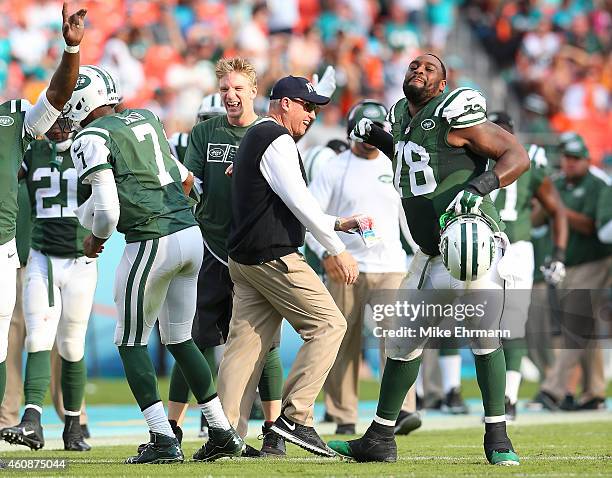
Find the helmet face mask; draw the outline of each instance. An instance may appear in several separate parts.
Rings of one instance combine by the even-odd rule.
[[[79,74],[76,85],[71,97],[66,104],[62,112],[62,117],[71,122],[71,130],[77,130],[81,128],[81,122],[94,110],[99,107],[107,105],[114,105],[119,103],[120,99],[115,81],[109,73],[101,68],[94,66],[81,66],[79,69]]]
[[[489,271],[496,258],[497,250],[494,233],[494,228],[490,221],[480,214],[462,214],[449,219],[441,232],[439,247],[444,265],[452,277],[458,280],[471,282],[483,278]]]

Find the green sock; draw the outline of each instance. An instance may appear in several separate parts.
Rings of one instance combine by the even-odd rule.
[[[400,412],[402,404],[409,389],[416,380],[421,362],[421,357],[409,361],[405,361],[387,358],[383,373],[381,384],[376,416],[386,420],[396,421]]]
[[[118,346],[120,356],[122,360],[127,381],[134,396],[141,410],[144,410],[153,404],[161,400],[159,395],[157,379],[154,367],[147,349],[146,344],[141,346]]]
[[[215,351],[215,347],[206,347],[208,348],[200,349],[209,366],[212,375],[215,382],[217,378],[217,373],[218,367],[216,361]]]
[[[30,404],[42,407],[45,396],[50,383],[51,374],[50,357],[50,350],[28,353],[27,358],[25,374],[24,387],[25,405]]]
[[[266,358],[258,386],[260,395],[262,401],[273,401],[282,399],[283,376],[283,372],[279,348],[273,348],[267,353]]]
[[[190,396],[190,391],[189,386],[180,368],[177,363],[174,363],[172,370],[170,379],[169,392],[169,400],[174,402],[183,403],[188,403]]]
[[[61,357],[62,364],[61,375],[61,384],[63,396],[63,406],[66,411],[76,412],[80,411],[83,399],[85,387],[87,380],[87,370],[84,358],[76,362],[71,362]]]
[[[482,355],[474,355],[477,379],[482,396],[485,413],[485,417],[501,416],[505,415],[505,373],[506,369],[503,349],[501,347],[490,354]]]
[[[0,363],[0,404],[2,403],[5,391],[6,383],[6,361],[4,361]]]
[[[203,403],[216,394],[212,375],[207,362],[200,350],[199,350],[191,338],[183,343],[166,345],[168,349],[175,359],[198,403]]]
[[[515,371],[520,372],[520,370],[522,359],[527,353],[527,349],[526,340],[523,338],[516,339],[504,340],[502,341],[505,358],[506,371]]]

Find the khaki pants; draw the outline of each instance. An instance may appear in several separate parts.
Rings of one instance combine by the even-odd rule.
[[[326,411],[333,417],[335,422],[339,424],[357,424],[358,412],[358,381],[365,307],[368,304],[383,303],[384,298],[381,293],[395,291],[399,288],[404,277],[405,273],[361,273],[356,283],[349,286],[342,283],[331,281],[327,285],[329,292],[347,321],[347,330],[341,345],[334,365],[330,371],[324,386]],[[413,386],[406,397],[403,408],[407,411],[412,412],[417,408]],[[384,344],[381,344],[381,360],[384,367]]]
[[[17,299],[10,326],[8,351],[6,363],[7,374],[6,391],[0,410],[0,428],[16,425],[20,421],[19,411],[23,398],[23,378],[22,374],[23,362],[23,354],[26,332],[22,300],[22,286],[25,273],[25,266],[17,270]],[[58,347],[54,346],[51,355],[51,374],[50,391],[54,406],[59,417],[64,418],[63,400],[61,386],[61,359],[57,351]],[[87,423],[87,417],[84,400],[80,420],[81,424]]]
[[[233,310],[228,339],[220,366],[218,378],[218,394],[231,425],[237,427],[242,409],[245,414],[260,377],[260,371],[266,355],[284,317],[300,335],[304,342],[298,353],[284,385],[282,410],[285,415],[297,423],[309,426],[313,425],[313,405],[334,362],[346,329],[346,321],[316,273],[309,267],[301,255],[293,253],[276,260],[257,265],[242,265],[229,258],[229,270],[234,286]]]
[[[594,398],[605,398],[606,394],[602,352],[600,343],[596,340],[591,340],[580,348],[569,348],[573,344],[562,343],[554,365],[547,375],[546,379],[542,385],[542,390],[560,400],[565,395],[570,377],[576,365],[580,363],[583,370],[583,391],[581,397],[582,403]],[[610,268],[612,264],[612,256],[603,260],[591,262],[568,268],[565,280],[562,285],[564,291],[587,289],[595,291],[610,286]],[[569,324],[572,329],[574,325],[581,325],[577,322],[592,322],[591,304],[570,295],[560,298],[561,306],[565,316],[565,324]],[[592,293],[593,301],[592,309],[597,310],[603,302]]]

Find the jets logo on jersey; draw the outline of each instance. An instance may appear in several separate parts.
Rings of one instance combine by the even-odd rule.
[[[236,155],[237,149],[238,151],[238,146],[226,144],[209,143],[207,146],[207,162],[232,163]]]
[[[86,87],[91,83],[91,79],[87,76],[82,74],[79,74],[74,91],[77,91],[82,89]]]
[[[426,119],[422,121],[421,124],[422,129],[426,131],[431,130],[435,127],[435,124],[434,120],[430,119]]]
[[[8,127],[13,125],[14,123],[14,121],[12,117],[8,116],[0,116],[0,126],[4,127]]]

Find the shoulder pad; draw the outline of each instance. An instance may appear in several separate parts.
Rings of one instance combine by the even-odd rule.
[[[447,98],[437,107],[435,114],[447,120],[452,128],[466,128],[486,122],[486,100],[480,91],[469,88],[458,88],[450,92]]]

